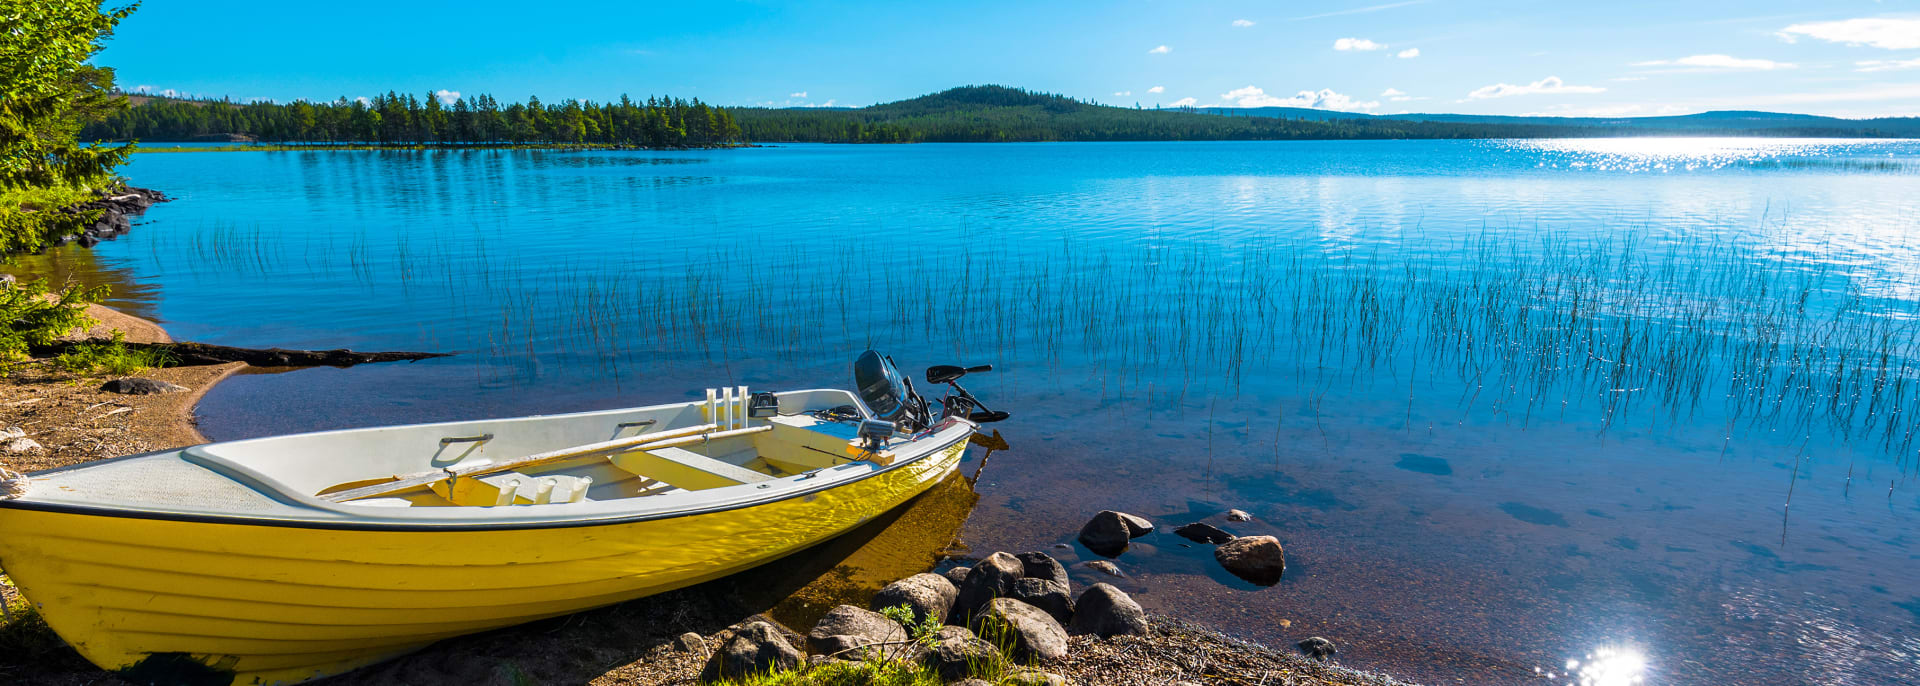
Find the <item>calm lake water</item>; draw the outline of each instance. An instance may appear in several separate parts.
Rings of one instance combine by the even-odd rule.
[[[1920,143],[1738,139],[1544,141],[804,146],[668,153],[500,151],[150,154],[135,157],[129,178],[177,196],[119,242],[55,254],[53,268],[124,284],[119,304],[164,322],[178,338],[250,346],[458,351],[445,361],[241,376],[219,386],[201,406],[204,432],[217,439],[350,426],[579,410],[693,398],[708,386],[847,387],[854,354],[879,347],[907,366],[994,363],[968,387],[1015,418],[997,427],[1014,447],[988,460],[962,541],[974,551],[1051,549],[1100,508],[1137,512],[1167,529],[1241,507],[1257,518],[1229,530],[1280,537],[1291,564],[1280,586],[1256,589],[1220,572],[1206,549],[1155,533],[1118,558],[1126,587],[1148,606],[1276,645],[1319,634],[1339,642],[1341,662],[1429,683],[1744,683],[1884,684],[1920,682],[1920,499],[1913,431],[1920,416]]]

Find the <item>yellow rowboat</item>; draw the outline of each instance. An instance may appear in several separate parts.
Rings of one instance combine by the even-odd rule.
[[[26,495],[0,502],[0,564],[54,630],[91,662],[143,682],[287,684],[335,674],[415,650],[440,639],[574,612],[679,588],[740,571],[829,539],[900,505],[954,472],[977,425],[963,412],[932,418],[908,387],[921,419],[870,409],[889,397],[829,389],[750,395],[728,389],[704,401],[565,415],[347,430],[207,444],[31,474]]]

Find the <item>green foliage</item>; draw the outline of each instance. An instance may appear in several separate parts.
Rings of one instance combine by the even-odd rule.
[[[937,640],[937,633],[944,625],[940,618],[930,615],[916,619],[915,613],[911,607],[905,604],[882,608],[881,614],[901,624],[908,632],[910,640],[921,646],[929,648],[933,647]]]
[[[100,0],[0,0],[0,65],[0,188],[83,186],[100,181],[131,152],[130,146],[82,146],[77,137],[83,125],[124,106],[122,99],[112,93],[113,71],[85,64],[120,21],[134,11],[132,6],[102,12]]]
[[[78,374],[102,373],[117,376],[131,375],[153,368],[169,366],[178,361],[169,352],[158,350],[130,349],[125,345],[124,332],[116,330],[111,341],[99,341],[76,344],[55,358],[54,363],[67,371]]]
[[[489,95],[463,97],[446,106],[431,93],[422,98],[390,92],[364,101],[342,98],[330,103],[295,102],[286,104],[178,100],[136,96],[143,104],[114,113],[83,131],[83,137],[96,140],[192,140],[206,136],[245,135],[264,142],[353,143],[393,146],[498,144],[615,145],[662,149],[727,146],[745,140],[730,111],[694,100],[652,97],[641,103],[623,95],[617,103],[598,103],[569,100],[549,105],[531,97],[527,103],[502,104]]]
[[[76,234],[84,230],[99,218],[101,210],[76,211],[70,208],[94,199],[92,193],[73,187],[59,185],[51,187],[0,189],[0,255],[37,252],[59,237]]]
[[[100,301],[108,293],[105,286],[90,288],[69,284],[56,293],[51,291],[47,281],[43,279],[25,283],[0,287],[0,322],[4,322],[4,328],[0,328],[0,360],[11,361],[27,358],[31,347],[49,345],[73,330],[90,326],[96,322],[86,314],[86,305]]]

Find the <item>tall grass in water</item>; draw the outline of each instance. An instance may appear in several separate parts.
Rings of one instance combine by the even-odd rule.
[[[357,239],[349,251],[328,250],[310,267],[379,288],[442,288],[460,320],[489,322],[472,346],[506,363],[559,354],[598,361],[612,378],[678,358],[725,362],[745,355],[811,361],[823,354],[916,340],[951,344],[954,356],[1084,368],[1102,380],[1103,396],[1145,392],[1151,399],[1237,392],[1242,381],[1289,376],[1314,383],[1316,398],[1338,383],[1456,389],[1462,406],[1503,413],[1524,425],[1563,414],[1569,404],[1598,407],[1606,427],[1630,414],[1795,432],[1825,432],[1910,457],[1920,413],[1920,284],[1911,249],[1901,248],[1907,267],[1885,265],[1886,258],[1830,246],[1797,247],[1790,235],[1774,232],[1667,232],[1646,228],[1598,234],[1503,231],[1346,247],[1311,241],[1256,239],[1225,247],[1202,237],[1011,246],[990,241],[893,250],[834,241],[576,254],[558,267],[475,242],[427,251]],[[206,256],[240,268],[268,268],[282,259],[240,244]]]

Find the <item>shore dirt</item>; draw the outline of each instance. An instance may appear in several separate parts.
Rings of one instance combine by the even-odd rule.
[[[675,649],[674,638],[689,631],[705,637],[707,652],[718,647],[727,629],[757,618],[802,630],[837,603],[860,604],[886,582],[932,568],[952,546],[977,498],[966,479],[956,476],[903,508],[823,545],[740,574],[681,590],[572,615],[443,641],[406,657],[314,683],[335,686],[386,684],[414,686],[584,684],[595,686],[690,686],[696,682],[707,655]],[[10,469],[27,472],[206,442],[194,427],[192,408],[209,387],[246,366],[240,363],[149,370],[139,375],[184,386],[189,391],[147,395],[121,395],[99,390],[110,377],[73,375],[43,359],[12,365],[0,380],[0,428],[18,427],[43,448],[0,457]],[[1329,686],[1395,686],[1399,682],[1244,642],[1195,626],[1156,617],[1152,637],[1074,638],[1068,659],[1041,667],[1066,676],[1071,683],[1122,686],[1163,686],[1183,679],[1202,684]],[[128,684],[82,659],[29,610],[9,580],[0,575],[0,592],[10,612],[0,631],[0,682],[67,686]],[[90,314],[102,322],[83,336],[104,339],[118,329],[132,342],[170,342],[165,331],[153,323],[98,306]]]

